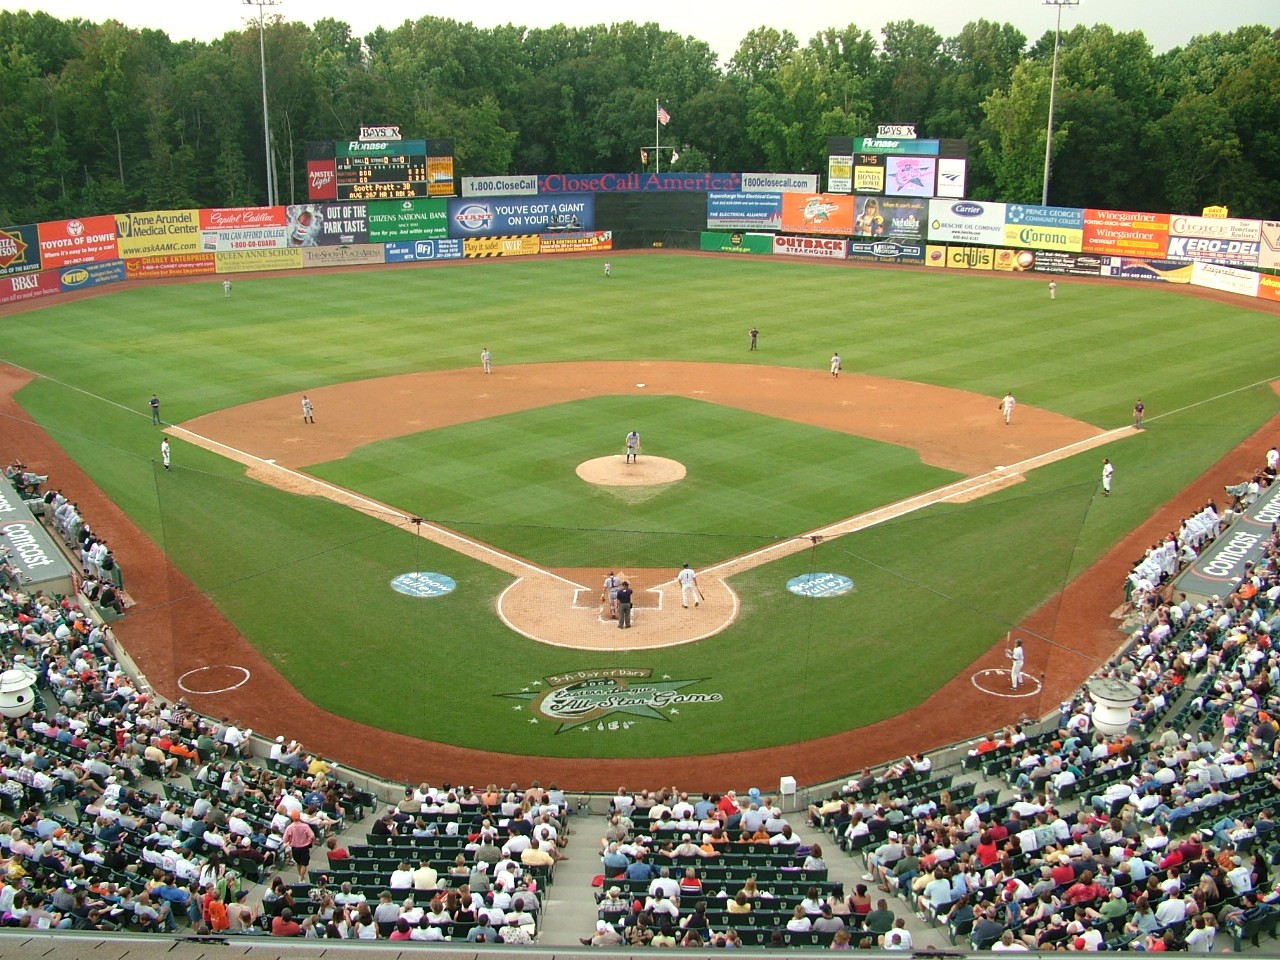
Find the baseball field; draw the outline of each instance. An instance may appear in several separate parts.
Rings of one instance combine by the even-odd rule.
[[[883,722],[931,700],[1127,534],[1277,413],[1268,341],[1275,316],[1162,287],[1060,281],[1055,302],[1037,278],[651,254],[615,257],[609,280],[596,259],[553,259],[238,279],[228,300],[219,281],[142,287],[8,317],[7,362],[36,376],[16,393],[17,403],[174,565],[165,576],[125,580],[138,605],[116,630],[158,689],[267,732],[289,733],[282,680],[330,716],[366,726],[317,738],[332,753],[369,766],[372,730],[480,751],[537,758],[656,758],[785,747]],[[1026,635],[1029,673],[1052,658],[1057,689],[1090,673],[1107,641],[1053,627]],[[601,577],[614,569],[636,586],[635,628],[620,632],[600,606]],[[641,460],[660,457],[684,468],[680,480],[629,478],[618,462],[629,430],[642,434]],[[975,682],[975,704],[954,734],[975,734],[1011,708]],[[683,562],[698,568],[703,603],[684,611],[671,580]],[[1115,494],[1104,500],[1098,484],[1104,455],[1116,464]],[[1137,398],[1146,403],[1148,430],[1126,430]],[[995,408],[1007,390],[1019,401],[1009,426]],[[174,470],[158,469],[162,436],[174,445]],[[1012,706],[1033,715],[1056,705],[1037,696]],[[607,481],[582,479],[579,466],[601,460]],[[151,425],[147,400],[159,395],[165,427]],[[313,399],[316,424],[302,423],[302,394]],[[400,747],[394,774],[417,772]],[[840,379],[827,372],[832,352],[844,358]],[[493,374],[479,369],[482,347],[493,352]],[[238,639],[213,641],[215,619]],[[750,326],[760,328],[760,350],[748,352]],[[833,587],[808,596],[804,580]]]

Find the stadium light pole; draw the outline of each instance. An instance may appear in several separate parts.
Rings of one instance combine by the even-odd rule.
[[[276,206],[276,189],[272,170],[269,123],[267,84],[265,64],[265,8],[281,5],[282,0],[242,0],[246,5],[258,7],[258,22],[260,38],[260,56],[262,99],[264,130],[264,150],[266,166],[267,190],[267,206]]]
[[[1079,6],[1081,0],[1042,0],[1043,5],[1055,7],[1057,11],[1052,66],[1050,94],[1041,204],[1047,206],[1049,185],[1056,87],[1062,8]]]

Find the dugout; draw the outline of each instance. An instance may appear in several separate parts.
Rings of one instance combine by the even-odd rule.
[[[6,484],[0,484],[0,549],[8,550],[8,560],[23,575],[23,592],[42,590],[47,593],[67,595],[75,592],[75,571],[58,545],[16,492]]]
[[[699,249],[700,233],[706,228],[707,193],[703,192],[657,192],[595,193],[595,216],[597,229],[612,231],[614,249],[630,249],[659,247],[681,249]]]

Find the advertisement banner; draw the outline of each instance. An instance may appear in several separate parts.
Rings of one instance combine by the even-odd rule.
[[[208,252],[221,252],[237,250],[283,248],[288,245],[287,215],[285,206],[255,207],[204,209],[200,210],[201,250]]]
[[[558,196],[533,199],[506,197],[486,199],[456,198],[448,201],[448,233],[455,238],[518,235],[540,232],[581,232],[594,230],[594,196],[587,194],[563,194]]]
[[[771,252],[776,255],[828,259],[845,259],[847,254],[848,240],[810,237],[774,236]]]
[[[119,256],[124,259],[169,254],[196,253],[200,251],[200,218],[198,209],[153,211],[119,214],[114,216]]]
[[[937,160],[933,158],[889,156],[886,160],[885,194],[889,196],[934,197]]]
[[[125,261],[126,275],[129,280],[169,277],[194,276],[212,274],[216,272],[216,262],[213,254],[198,253],[200,254],[182,254],[135,258]]]
[[[1267,275],[1259,275],[1259,283],[1257,296],[1262,299],[1274,301],[1280,301],[1280,278]]]
[[[89,263],[114,260],[118,258],[114,217],[108,215],[41,223],[37,225],[39,239],[40,261],[43,269],[54,269]]]
[[[849,243],[847,255],[849,259],[887,263],[909,263],[919,265],[925,260],[925,245],[921,243],[903,243],[892,240],[869,242],[854,240]]]
[[[391,263],[459,259],[463,256],[462,241],[451,239],[439,239],[389,243],[385,244],[385,263]]]
[[[394,140],[384,139],[376,140],[357,140],[337,141],[336,146],[336,156],[340,158],[371,156],[379,156],[391,154],[408,157],[426,157],[427,153],[426,139]]]
[[[201,232],[200,249],[206,252],[222,252],[240,250],[284,248],[289,246],[288,238],[289,234],[288,228],[282,226],[237,230],[210,230]]]
[[[538,191],[538,179],[536,175],[515,176],[463,177],[461,195],[465,197],[490,196],[517,196],[536,195]]]
[[[124,261],[119,260],[91,263],[65,268],[60,271],[59,278],[61,288],[64,292],[123,281],[127,278]]]
[[[861,197],[856,200],[854,235],[862,237],[878,237],[918,241],[924,241],[928,209],[928,203],[924,200],[891,198]]]
[[[337,186],[336,161],[332,158],[323,160],[307,160],[308,199],[313,202],[320,201],[333,201],[337,199]]]
[[[287,245],[294,247],[345,245],[360,243],[368,243],[369,239],[368,202],[350,202],[346,203],[290,205],[286,208],[287,224]]]
[[[1082,247],[1082,252],[1145,257],[1164,258],[1167,249],[1169,232],[1169,218],[1167,214],[1090,209],[1086,209]]]
[[[938,160],[936,193],[937,197],[961,199],[965,197],[967,174],[966,170],[967,160],[959,158],[942,158]]]
[[[1077,208],[1063,208],[1033,205],[1008,204],[1006,210],[1006,223],[1004,241],[1011,245],[1038,249],[1080,252],[1083,240],[1084,210]]]
[[[1280,221],[1262,221],[1260,230],[1261,244],[1258,265],[1264,269],[1280,269]]]
[[[303,266],[303,249],[295,247],[282,249],[267,249],[223,252],[214,254],[217,274],[231,274],[299,269]]]
[[[1256,297],[1259,289],[1259,273],[1197,261],[1192,265],[1191,284],[1241,296]]]
[[[540,252],[540,235],[511,235],[468,238],[463,241],[463,253],[465,258],[490,258],[535,255]]]
[[[0,276],[0,304],[18,302],[61,293],[62,289],[57,272],[52,271]]]
[[[579,233],[541,234],[540,253],[545,254],[590,252],[613,250],[613,231],[593,231]]]
[[[992,270],[1003,272],[1025,272],[1034,268],[1035,256],[1034,251],[1023,249],[997,248],[995,252],[995,258]]]
[[[783,194],[779,193],[707,193],[707,229],[712,230],[718,229],[741,230],[779,230],[782,226],[782,212]]]
[[[447,200],[441,198],[392,201],[373,201],[368,204],[370,242],[386,242],[422,239],[440,239],[447,236],[448,228]]]
[[[272,207],[248,207],[205,209],[199,211],[201,231],[239,230],[272,227],[283,227],[287,225],[287,215],[285,206]]]
[[[789,174],[747,173],[741,173],[741,192],[762,192],[766,193],[779,192],[819,192],[818,174]]]
[[[1171,260],[1186,261],[1200,260],[1229,265],[1246,266],[1257,266],[1259,262],[1261,244],[1260,240],[1244,240],[1180,236],[1171,233],[1168,241],[1167,258]]]
[[[702,251],[729,253],[772,254],[773,249],[773,234],[736,232],[730,233],[702,232],[699,245]]]
[[[1120,279],[1149,281],[1154,282],[1189,283],[1191,278],[1192,264],[1163,260],[1123,257],[1102,257],[1101,276]]]
[[[1260,239],[1261,222],[1257,220],[1221,218],[1200,216],[1170,215],[1170,234],[1182,237],[1239,241],[1256,241]]]
[[[884,158],[876,155],[863,155],[856,158],[853,171],[853,192],[860,194],[871,194],[880,195],[884,193],[885,187],[885,167],[883,162]]]
[[[929,225],[928,236],[930,241],[965,244],[984,244],[1000,246],[1005,244],[1006,207],[1004,203],[940,200],[930,200],[928,209]]]
[[[1040,273],[1059,275],[1087,276],[1094,277],[1101,275],[1102,257],[1089,254],[1081,254],[1059,251],[1024,251],[1035,259],[1031,268]]]
[[[851,235],[853,230],[854,210],[854,197],[828,194],[785,193],[783,197],[782,229],[788,232]]]
[[[429,197],[453,197],[456,193],[454,171],[454,156],[428,156],[426,160],[428,191]]]
[[[996,251],[987,247],[948,246],[946,250],[946,257],[945,261],[947,269],[986,270],[994,269]]]
[[[385,245],[381,243],[363,243],[346,245],[302,248],[302,265],[306,268],[337,266],[351,266],[381,264],[385,262]]]
[[[24,273],[38,272],[41,268],[38,227],[34,224],[0,228],[0,276]]]
[[[939,141],[935,139],[905,139],[870,137],[862,137],[854,139],[854,152],[905,155],[937,156],[939,152]]]
[[[827,186],[828,192],[846,194],[852,192],[853,186],[853,157],[846,155],[833,155],[828,157],[828,167]]]
[[[742,175],[738,173],[614,173],[610,174],[555,174],[538,176],[538,194],[652,192],[737,192],[742,190]]]

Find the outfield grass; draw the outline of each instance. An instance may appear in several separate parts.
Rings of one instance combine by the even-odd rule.
[[[1274,375],[1265,350],[1275,318],[1159,289],[1061,283],[1051,304],[1041,282],[1011,277],[842,268],[780,261],[643,256],[615,258],[613,280],[602,280],[595,260],[500,262],[239,281],[229,301],[215,282],[128,290],[18,317],[8,360],[49,376],[21,391],[20,401],[308,697],[325,707],[385,728],[470,746],[571,756],[658,755],[793,742],[891,716],[926,697],[1053,591],[1276,411],[1271,388],[1240,389]],[[540,647],[506,631],[493,615],[493,598],[510,580],[490,568],[327,502],[291,496],[244,480],[238,465],[175,441],[176,473],[155,472],[159,434],[150,424],[145,401],[158,391],[166,420],[177,421],[250,400],[387,374],[475,365],[483,345],[502,363],[631,358],[745,362],[822,369],[834,349],[857,371],[1003,395],[1109,427],[1127,423],[1134,398],[1146,402],[1151,428],[1140,436],[1045,468],[989,501],[939,508],[737,577],[745,616],[729,631],[695,646],[645,654],[582,654]],[[691,400],[651,400],[654,419],[687,422],[688,458],[716,475],[702,512],[665,495],[634,502],[596,491],[575,506],[555,454],[585,460],[581,419],[625,417],[637,401],[606,397],[369,446],[320,471],[421,515],[539,527],[521,536],[553,562],[577,565],[577,545],[600,539],[567,533],[563,553],[541,527],[610,528],[614,512],[643,528],[687,532],[719,547],[797,532],[838,503],[858,509],[911,492],[929,473],[896,448],[710,406],[690,416]],[[530,726],[503,694],[553,672],[621,664],[706,680],[696,688],[725,694],[725,700],[596,737]],[[767,473],[749,470],[742,453],[766,437],[781,460],[792,442],[842,460],[842,471],[799,470],[770,494]],[[532,429],[545,450],[518,468],[493,470],[461,454],[510,441],[510,429]],[[786,577],[811,570],[843,571],[859,586],[845,597],[815,602],[785,593]],[[414,569],[447,572],[460,582],[457,592],[438,600],[410,600],[386,589],[391,576]],[[525,504],[473,496],[477,476],[505,491],[538,490]],[[1117,463],[1116,495],[1103,502],[1093,497],[1103,454]],[[403,465],[420,456],[439,465],[426,484]],[[868,470],[868,485],[839,482],[847,470]],[[760,352],[748,354],[746,330],[761,328]],[[701,434],[703,419],[730,432]],[[58,339],[27,333],[48,326]]]

